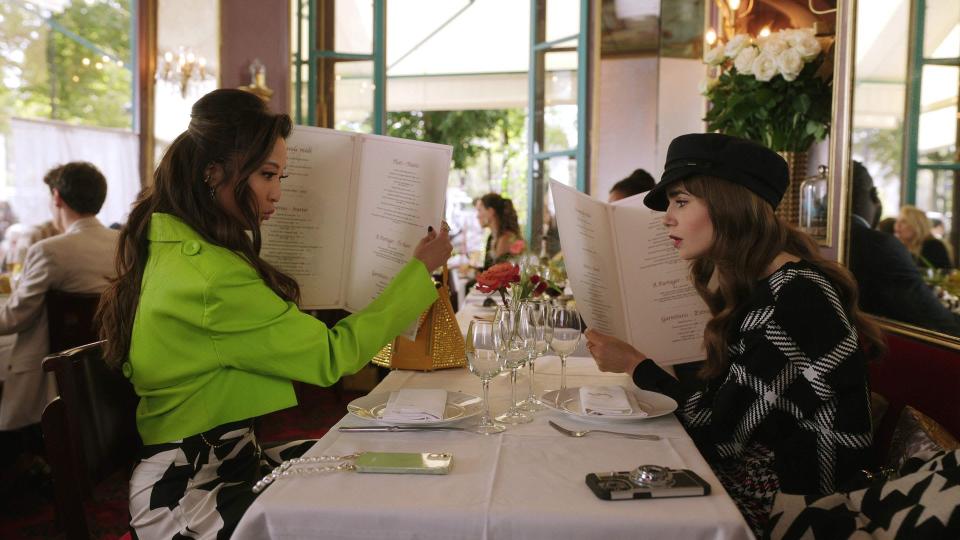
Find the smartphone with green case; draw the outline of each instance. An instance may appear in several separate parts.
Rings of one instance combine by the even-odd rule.
[[[416,474],[448,474],[452,463],[452,454],[444,452],[432,453],[371,452],[364,452],[355,459],[355,471],[363,473]]]

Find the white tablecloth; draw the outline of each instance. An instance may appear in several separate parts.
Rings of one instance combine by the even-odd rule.
[[[510,427],[504,434],[488,436],[459,432],[383,433],[343,434],[333,429],[306,455],[341,455],[359,451],[450,452],[454,455],[451,474],[439,476],[368,474],[338,472],[280,480],[265,491],[248,510],[233,535],[238,539],[288,538],[368,539],[375,538],[459,539],[652,538],[740,539],[753,537],[734,504],[673,415],[614,427],[618,430],[662,435],[661,441],[646,441],[595,435],[580,439],[565,437],[546,424],[551,419],[571,428],[597,427],[553,411],[543,411],[529,424]],[[589,472],[633,469],[642,463],[692,469],[712,485],[711,496],[650,500],[604,501],[595,497],[583,480]],[[480,382],[463,368],[430,373],[393,371],[373,392],[386,392],[401,388],[442,388],[480,394]],[[567,367],[571,386],[590,384],[632,384],[625,375],[601,374],[591,359],[571,358]],[[556,387],[560,375],[557,358],[543,358],[538,371],[538,386]],[[493,412],[503,411],[509,399],[509,384],[498,377],[490,387]],[[340,424],[359,425],[368,423],[348,415]]]

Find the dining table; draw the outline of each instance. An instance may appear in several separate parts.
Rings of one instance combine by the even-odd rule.
[[[530,423],[509,426],[502,434],[484,435],[470,431],[478,419],[476,406],[470,407],[471,414],[443,426],[463,429],[385,432],[340,432],[339,427],[380,426],[387,422],[369,417],[368,410],[349,412],[303,456],[322,459],[367,452],[431,453],[452,455],[452,466],[447,474],[382,474],[330,469],[333,462],[293,465],[303,473],[280,477],[268,485],[247,510],[232,536],[237,539],[290,538],[360,539],[379,538],[439,540],[596,538],[613,539],[659,538],[733,540],[753,538],[753,534],[734,503],[673,413],[637,419],[590,418],[555,404],[536,413]],[[630,471],[646,464],[693,471],[710,485],[709,495],[671,498],[602,500],[585,483],[589,473]],[[368,395],[353,402],[385,403],[391,392],[407,389],[445,389],[449,395],[481,396],[481,382],[464,367],[427,372],[392,370]],[[601,373],[591,357],[577,356],[566,359],[568,392],[576,392],[575,387],[616,385],[636,389],[627,374]],[[560,363],[556,355],[536,359],[536,391],[540,394],[560,386]],[[489,405],[494,415],[507,409],[510,399],[509,380],[496,376],[491,383]],[[550,425],[551,421],[570,430],[602,429],[632,434],[656,435],[658,440],[643,440],[599,433],[577,438],[564,435]],[[468,314],[458,313],[462,328],[469,322]]]

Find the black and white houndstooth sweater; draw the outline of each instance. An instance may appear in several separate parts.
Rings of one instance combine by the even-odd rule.
[[[822,272],[808,262],[788,263],[760,283],[746,305],[737,331],[729,340],[729,368],[723,376],[704,382],[702,389],[690,392],[650,360],[643,361],[632,374],[637,386],[671,395],[680,405],[678,416],[708,461],[716,464],[744,459],[746,449],[760,445],[773,451],[772,468],[782,492],[800,494],[831,494],[868,465],[871,440],[870,404],[865,359],[859,348],[857,332],[844,311],[835,289]]]

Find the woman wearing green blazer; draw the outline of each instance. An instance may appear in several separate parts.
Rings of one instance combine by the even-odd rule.
[[[190,125],[170,146],[155,173],[153,185],[140,195],[122,232],[117,257],[119,278],[105,294],[99,314],[107,361],[123,370],[141,398],[135,416],[145,447],[131,479],[130,508],[132,529],[140,538],[228,537],[253,499],[252,484],[282,460],[302,455],[315,441],[300,441],[271,449],[260,448],[253,430],[253,418],[297,404],[291,380],[327,386],[360,369],[377,351],[411,324],[438,296],[429,273],[442,264],[452,251],[446,231],[429,231],[414,251],[414,256],[380,296],[367,307],[330,328],[298,310],[299,288],[295,281],[260,258],[260,224],[274,213],[287,160],[285,140],[292,128],[288,115],[271,113],[257,96],[237,90],[217,90],[201,98],[193,107]]]

